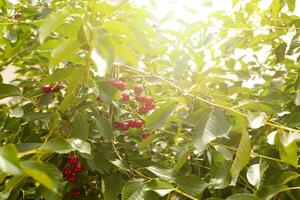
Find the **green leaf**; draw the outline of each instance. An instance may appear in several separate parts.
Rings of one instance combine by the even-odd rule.
[[[230,170],[231,175],[233,184],[235,184],[238,178],[240,172],[248,163],[250,159],[251,149],[251,144],[248,132],[247,130],[243,130],[245,131],[243,132],[236,155]]]
[[[39,30],[39,39],[40,43],[43,43],[48,36],[60,25],[61,25],[70,14],[70,12],[69,11],[64,9],[65,10],[60,10],[47,16]]]
[[[40,149],[44,151],[54,152],[62,154],[64,153],[68,153],[74,150],[70,143],[66,140],[62,138],[56,138],[49,140],[49,141],[41,146]]]
[[[167,120],[169,116],[175,108],[177,104],[175,101],[169,100],[169,101],[163,104],[160,108],[156,110],[150,115],[145,119],[146,125],[145,123],[145,128],[154,129],[160,128],[164,125]]]
[[[84,82],[86,75],[87,70],[87,66],[79,66],[74,69],[67,80],[69,82],[66,94],[64,97],[64,98],[59,107],[59,110],[63,112],[64,112],[70,107],[76,96],[79,88],[82,83]]]
[[[146,185],[148,189],[153,191],[160,195],[162,197],[174,190],[175,188],[172,184],[164,180],[160,179],[152,179],[149,183],[148,181]]]
[[[137,57],[135,53],[135,52],[132,51],[128,46],[119,44],[114,42],[113,44],[114,48],[114,49],[117,55],[125,61],[129,63],[129,64],[133,66],[137,66],[137,61],[138,63]]]
[[[104,200],[114,200],[118,199],[118,197],[120,193],[122,186],[122,175],[119,173],[114,173],[116,174],[106,175],[103,178],[103,180],[102,189],[104,197]]]
[[[226,200],[259,200],[261,199],[256,196],[252,194],[234,194],[234,195],[227,197]]]
[[[208,186],[208,185],[203,179],[199,177],[194,175],[189,175],[191,176],[185,176],[177,178],[176,179],[175,181],[178,186],[185,192],[190,195],[194,197],[201,198],[202,194],[204,191]]]
[[[199,153],[204,151],[209,143],[219,137],[221,137],[229,134],[233,126],[233,124],[229,117],[224,113],[224,111],[218,109],[214,109],[209,115],[207,120],[204,119],[198,123],[198,124],[193,131],[193,144],[196,149]]]
[[[49,122],[51,118],[52,114],[53,113],[49,113],[35,112],[30,112],[26,113],[23,117],[26,122],[30,122],[38,120],[41,120],[45,122]]]
[[[132,180],[126,183],[125,183],[122,189],[122,200],[144,200],[144,191],[143,193],[144,186],[144,182],[143,184],[142,180]]]
[[[281,5],[280,4],[280,0],[273,0],[271,6],[270,6],[272,18],[275,20],[277,17],[280,10]]]
[[[257,101],[251,101],[253,102],[249,102],[239,106],[240,107],[247,109],[249,109],[259,111],[265,112],[271,114],[275,114],[275,115],[281,112],[281,110],[277,107],[270,103]]]
[[[72,139],[67,139],[67,140],[70,144],[72,147],[73,148],[77,150],[82,153],[89,154],[91,154],[91,145],[87,142],[77,138],[70,138]]]
[[[99,95],[105,104],[111,104],[113,100],[115,100],[119,98],[120,96],[120,92],[115,88],[111,85],[106,82],[107,81],[100,80],[96,80],[96,85]]]
[[[188,147],[183,147],[183,149],[182,147],[178,153],[177,152],[176,158],[177,156],[177,161],[174,167],[173,168],[174,171],[179,171],[184,165],[187,161],[188,156],[191,154],[191,150],[188,149]]]
[[[84,140],[86,140],[88,139],[89,131],[89,126],[87,113],[84,113],[76,112],[74,116],[73,123],[72,121],[71,128],[71,133],[72,137],[77,138]]]
[[[278,136],[279,142],[278,147],[279,145],[279,150],[280,158],[284,161],[296,167],[298,166],[298,155],[297,157],[298,147],[297,142],[300,141],[300,136],[298,133],[290,132],[281,132]]]
[[[0,99],[7,98],[5,97],[20,96],[21,94],[21,92],[19,88],[15,86],[7,84],[5,84],[1,83],[0,86]]]
[[[50,66],[52,67],[56,66],[60,62],[68,60],[68,59],[73,53],[74,52],[78,49],[79,45],[78,41],[75,39],[67,39],[63,41],[62,42],[59,46],[58,46],[52,50],[51,55],[50,62]]]
[[[264,182],[264,185],[284,185],[289,182],[297,178],[299,178],[300,174],[297,173],[292,171],[284,171],[286,172],[281,172],[277,173],[269,178]]]
[[[60,81],[64,80],[71,75],[74,69],[75,68],[68,67],[66,68],[59,69],[54,72],[50,75],[43,79],[42,82],[44,84],[52,84],[57,82]]]
[[[158,177],[159,177],[163,179],[169,180],[173,180],[174,179],[173,176],[173,171],[170,169],[164,169],[153,166],[148,166],[150,167],[145,168],[154,174]]]
[[[293,12],[295,8],[296,0],[287,0],[287,4],[290,11]]]
[[[18,157],[18,153],[14,145],[10,144],[11,145],[6,145],[1,148],[0,149],[0,168],[3,172],[14,175],[19,175],[23,174],[23,170],[19,159]]]
[[[104,29],[100,28],[94,28],[93,31],[93,41],[94,47],[99,55],[100,56],[106,61],[106,69],[104,73],[104,75],[109,71],[110,71],[114,61],[115,54],[113,45],[111,37]]]
[[[286,43],[282,43],[275,49],[276,61],[278,63],[279,63],[283,61],[285,57],[286,47],[287,49],[287,45]]]
[[[266,171],[267,167],[268,167],[266,163],[264,162],[262,162],[258,164],[254,164],[249,167],[247,171],[247,175],[246,175],[248,180],[250,184],[256,187],[259,187],[261,181],[265,171]]]
[[[285,191],[289,188],[285,185],[274,185],[270,186],[264,186],[257,191],[256,194],[261,199],[266,200],[270,200],[277,194],[283,191]]]
[[[60,171],[55,167],[51,165],[47,164],[43,164],[33,161],[25,161],[21,163],[24,165],[24,173],[33,178],[39,182],[50,190],[56,193],[57,193],[58,189],[59,185],[60,186],[59,182],[63,181],[61,180],[61,176],[62,178]]]

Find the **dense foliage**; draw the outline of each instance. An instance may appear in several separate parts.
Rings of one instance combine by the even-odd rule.
[[[300,72],[299,68],[300,54],[300,17],[293,14],[296,0],[273,0],[267,9],[262,8],[259,0],[233,0],[232,15],[217,11],[210,14],[206,20],[193,23],[178,19],[182,27],[176,31],[161,27],[170,17],[158,21],[149,10],[137,7],[127,1],[77,0],[20,0],[16,5],[7,0],[0,0],[0,70],[16,69],[17,77],[9,83],[0,83],[0,98],[2,102],[0,109],[0,199],[60,199],[151,200],[162,199],[166,200],[201,199],[215,200],[300,199],[300,187],[298,157],[298,143],[300,139]],[[204,3],[209,10],[209,0]]]

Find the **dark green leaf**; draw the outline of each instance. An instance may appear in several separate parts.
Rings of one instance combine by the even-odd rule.
[[[4,83],[0,84],[0,99],[7,98],[5,97],[20,96],[21,94],[21,92],[19,88],[15,86],[7,84],[2,84]]]

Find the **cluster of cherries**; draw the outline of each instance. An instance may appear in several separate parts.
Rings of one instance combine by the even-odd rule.
[[[63,170],[63,174],[65,178],[68,182],[72,184],[76,183],[77,179],[77,175],[83,172],[84,171],[84,167],[80,162],[79,164],[79,160],[78,156],[74,155],[73,155],[68,158],[68,164]],[[80,196],[81,192],[80,188],[76,188],[71,191],[71,193],[72,195],[78,197],[76,196]]]
[[[42,86],[42,91],[45,93],[55,92],[59,92],[62,87],[62,86],[58,84],[54,86],[48,85],[46,85]]]
[[[114,124],[116,129],[117,127],[117,129],[126,131],[130,128],[141,128],[143,126],[143,122],[139,120],[128,120],[126,121],[122,121],[124,122],[119,121],[115,121]]]
[[[155,107],[154,101],[152,97],[150,96],[142,96],[143,88],[139,86],[135,86],[134,89],[135,100],[140,103],[140,105],[139,110],[140,114],[144,114],[154,109]],[[124,81],[120,80],[111,79],[109,82],[111,85],[120,90],[124,90],[126,85]],[[122,99],[124,102],[128,102],[130,99],[130,93],[128,92],[123,92],[122,95]]]

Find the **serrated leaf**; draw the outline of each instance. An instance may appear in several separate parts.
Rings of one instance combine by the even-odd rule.
[[[287,4],[290,11],[293,12],[295,8],[296,2],[296,0],[287,0]]]
[[[21,163],[24,165],[24,170],[25,174],[33,178],[39,182],[50,190],[56,193],[57,193],[59,185],[60,186],[59,182],[63,181],[61,179],[61,176],[62,178],[60,171],[55,167],[51,165],[43,164],[33,161],[25,161]]]
[[[199,153],[204,151],[209,143],[219,137],[225,136],[225,135],[229,134],[233,126],[232,122],[229,118],[224,112],[224,111],[218,109],[214,109],[210,114],[207,120],[199,121],[193,132],[193,144],[196,149]]]
[[[286,191],[288,187],[285,185],[274,185],[270,186],[264,186],[257,191],[256,194],[260,199],[266,200],[270,200],[277,194],[283,191]]]
[[[38,120],[41,120],[45,122],[49,122],[51,118],[52,114],[52,113],[35,112],[29,112],[27,113],[26,113],[23,117],[26,122],[30,122]]]
[[[6,84],[1,83],[0,86],[0,99],[7,98],[5,97],[20,96],[21,94],[21,90],[17,87],[12,85]]]
[[[251,144],[248,132],[247,130],[243,130],[245,131],[243,132],[235,158],[232,165],[230,169],[230,171],[232,178],[232,182],[235,186],[235,184],[238,178],[240,172],[248,163],[250,159],[251,149]]]
[[[116,174],[106,175],[103,178],[103,182],[102,189],[104,197],[104,200],[114,200],[118,199],[118,197],[120,193],[122,185],[122,175],[119,173],[114,173]]]
[[[129,64],[133,66],[137,66],[137,61],[138,63],[137,57],[135,53],[135,52],[132,51],[128,46],[119,44],[117,43],[113,43],[114,49],[117,55],[126,62],[130,63]]]
[[[188,147],[183,147],[183,149],[182,147],[178,153],[177,152],[176,158],[177,156],[177,161],[174,167],[173,168],[174,171],[179,171],[181,168],[187,161],[188,156],[191,154],[191,150],[188,149]]]
[[[172,180],[174,179],[173,175],[173,171],[170,169],[163,169],[158,167],[152,166],[148,166],[150,167],[145,168],[154,174],[158,177],[163,178],[161,179]]]
[[[133,180],[124,184],[123,188],[122,189],[122,200],[144,200],[144,190],[143,192],[144,186],[144,182],[143,184],[142,180]]]
[[[70,138],[72,139],[67,139],[67,140],[70,144],[72,147],[73,148],[77,150],[82,153],[89,154],[91,154],[91,145],[87,142],[77,138]]]
[[[74,150],[73,148],[68,141],[62,138],[56,138],[49,140],[47,143],[43,144],[40,148],[41,150],[46,151],[60,153],[68,153]]]
[[[64,80],[71,75],[74,69],[75,68],[68,67],[66,68],[59,69],[54,72],[50,75],[43,79],[42,82],[44,84],[52,84],[57,82],[60,81]]]
[[[162,179],[152,179],[149,183],[148,181],[146,185],[148,189],[153,191],[160,195],[162,197],[174,190],[175,190],[175,187],[170,183]]]
[[[80,86],[83,82],[86,76],[87,68],[87,66],[78,66],[80,67],[76,67],[72,72],[68,80],[68,86],[66,94],[64,97],[64,98],[59,107],[59,110],[63,112],[64,112],[69,108],[76,96],[79,88]]]
[[[60,25],[64,22],[64,21],[70,14],[70,12],[69,11],[64,9],[65,10],[60,10],[54,13],[49,14],[45,19],[43,24],[39,29],[39,39],[40,43],[43,43],[48,36]]]
[[[264,185],[284,185],[289,182],[297,178],[299,178],[300,174],[297,173],[292,171],[286,171],[284,172],[276,173],[276,174],[267,179],[264,183]]]
[[[285,51],[286,53],[287,44],[285,43],[280,44],[275,50],[276,60],[277,63],[279,63],[283,61],[285,57]],[[276,1],[280,1],[278,0],[273,0]]]
[[[234,194],[234,195],[227,197],[226,200],[260,200],[260,198],[252,194]]]
[[[144,120],[146,121],[145,128],[153,129],[160,128],[164,125],[167,120],[169,116],[175,108],[177,104],[177,103],[171,100],[164,104],[158,109],[154,111],[151,115],[147,116],[148,117]]]
[[[71,133],[72,137],[77,138],[84,140],[86,140],[88,139],[89,131],[89,126],[87,113],[84,113],[76,112],[74,116],[73,123],[72,121],[71,128]]]
[[[115,88],[109,84],[105,81],[101,80],[96,80],[96,85],[99,95],[105,104],[111,104],[113,100],[115,100],[119,98],[120,96],[120,92]]]
[[[252,109],[253,110],[265,112],[271,114],[275,114],[275,115],[281,112],[281,110],[279,108],[272,104],[267,102],[255,101],[251,101],[253,102],[249,102],[242,105],[240,107],[248,109]]]
[[[21,163],[18,157],[18,153],[14,145],[10,144],[11,145],[6,145],[0,148],[0,168],[3,172],[14,175],[19,175],[23,174],[23,170],[21,164]]]
[[[208,185],[203,179],[199,177],[194,175],[189,175],[191,176],[185,176],[177,178],[176,179],[175,181],[178,186],[185,192],[190,195],[194,197],[201,198],[202,194],[204,191],[208,186]]]
[[[61,42],[61,44],[52,50],[51,55],[50,62],[50,66],[52,67],[56,66],[60,62],[68,60],[69,56],[71,56],[73,52],[75,52],[77,48],[78,50],[79,45],[78,41],[75,39],[65,39],[65,40]]]

